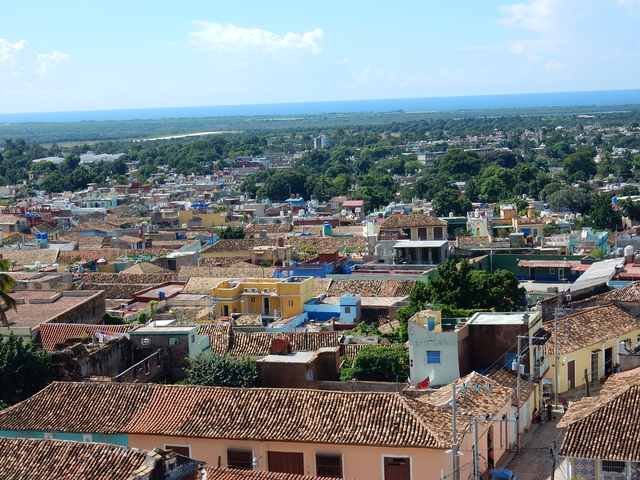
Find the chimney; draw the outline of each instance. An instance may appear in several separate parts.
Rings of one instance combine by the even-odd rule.
[[[292,353],[292,347],[289,338],[283,336],[279,336],[271,340],[270,350],[270,354],[275,355],[287,355]]]

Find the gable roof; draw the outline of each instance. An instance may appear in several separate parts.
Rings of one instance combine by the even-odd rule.
[[[635,318],[616,305],[610,304],[585,309],[561,318],[557,322],[558,350],[560,354],[566,354],[587,347],[596,343],[614,338],[640,328],[640,321]],[[547,353],[553,352],[556,336],[552,320],[544,324],[547,331],[552,332],[550,338],[544,347]]]
[[[394,214],[386,218],[382,223],[380,227],[381,230],[388,229],[420,227],[433,226],[447,226],[446,222],[436,217],[420,213],[413,213],[411,214]]]
[[[640,367],[626,372],[614,375],[607,380],[599,394],[594,397],[586,397],[572,404],[557,426],[566,430],[560,454],[567,457],[623,461],[640,462]]]
[[[121,272],[119,273],[126,274],[141,274],[164,273],[169,273],[169,271],[155,264],[148,262],[140,262],[129,267]]]
[[[72,338],[92,337],[98,332],[106,333],[110,335],[123,334],[137,327],[136,325],[110,325],[88,324],[58,323],[42,323],[39,329],[42,348],[46,351],[51,352],[56,350],[56,345],[63,343]]]
[[[131,480],[145,477],[152,472],[154,463],[149,461],[151,454],[141,450],[124,448],[119,446],[95,443],[85,443],[55,440],[13,439],[0,438],[0,478],[7,480],[32,480],[49,479],[70,480],[74,479],[93,480]]]
[[[627,286],[606,292],[581,300],[572,303],[573,306],[588,305],[599,305],[608,304],[614,302],[640,303],[640,282],[634,282]]]
[[[86,432],[108,434],[120,433],[245,440],[426,448],[449,448],[451,414],[430,404],[418,404],[399,393],[326,391],[299,389],[236,388],[148,384],[54,382],[27,400],[0,412],[0,429],[14,431]]]
[[[256,357],[265,356],[270,353],[271,344],[274,338],[286,338],[290,341],[292,352],[315,351],[324,347],[336,347],[340,345],[341,334],[337,332],[286,332],[282,333],[258,332],[248,332],[234,331],[227,326],[213,325],[200,325],[199,334],[205,334],[209,336],[212,350],[220,355],[225,354],[236,357]]]

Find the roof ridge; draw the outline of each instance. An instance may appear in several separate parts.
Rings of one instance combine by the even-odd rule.
[[[428,433],[442,445],[446,447],[450,446],[451,439],[444,440],[435,429],[432,428],[430,424],[428,424],[424,418],[411,402],[417,402],[415,399],[411,399],[399,392],[394,392],[408,411]],[[419,405],[423,408],[432,408],[436,411],[441,409],[429,403],[422,403]]]

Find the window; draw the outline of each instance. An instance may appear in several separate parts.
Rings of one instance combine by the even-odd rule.
[[[253,453],[251,450],[235,449],[227,449],[227,464],[228,468],[240,469],[249,470],[253,469]]]
[[[344,308],[345,314],[350,314],[351,312],[351,307],[349,306],[345,306]]]
[[[625,469],[626,463],[622,461],[608,461],[602,460],[602,471],[612,473],[624,473]]]
[[[164,449],[168,451],[172,451],[177,454],[180,455],[187,457],[190,457],[190,446],[188,445],[165,445]]]
[[[143,337],[141,340],[141,345],[143,346],[147,346],[151,344],[151,341],[149,337]]]
[[[440,356],[441,352],[439,351],[427,351],[426,358],[427,365],[428,364],[440,364],[441,362]]]
[[[293,452],[282,452],[268,451],[268,470],[272,472],[277,472],[297,474],[301,475],[304,474],[304,457],[303,453]]]
[[[176,337],[169,337],[169,341],[168,342],[169,346],[174,346],[178,344],[179,342],[178,338]]]
[[[406,457],[384,457],[383,467],[384,469],[384,480],[411,480],[411,469],[410,458]]]
[[[191,343],[195,343],[195,335],[191,335],[190,337]]]
[[[318,476],[325,477],[342,478],[342,457],[338,454],[316,454],[316,473]]]

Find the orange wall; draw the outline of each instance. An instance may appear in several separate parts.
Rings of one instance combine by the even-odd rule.
[[[304,456],[304,466],[306,475],[315,475],[315,453],[338,453],[342,455],[343,479],[383,480],[383,456],[411,457],[412,480],[441,480],[441,474],[451,474],[451,457],[445,450],[408,448],[390,448],[362,446],[297,443],[220,440],[210,439],[144,435],[129,435],[129,446],[151,450],[157,447],[164,448],[165,445],[188,445],[191,449],[191,456],[212,465],[226,466],[228,448],[251,449],[257,460],[257,470],[267,470],[267,451],[303,452]],[[463,478],[472,471],[472,436],[469,431],[461,440],[460,466]],[[479,447],[482,471],[486,470],[487,446],[487,433],[490,423],[480,423],[478,427]],[[507,449],[507,439],[503,436],[503,444],[500,446],[500,421],[494,421],[494,457],[497,462]],[[508,412],[508,404],[497,417],[498,419]]]
[[[129,447],[150,449],[167,445],[190,445],[192,457],[212,465],[226,466],[227,448],[252,449],[257,460],[257,470],[267,470],[267,451],[302,452],[304,455],[304,466],[306,475],[315,475],[315,453],[340,453],[343,459],[343,479],[382,480],[383,456],[407,456],[411,458],[412,480],[440,480],[442,471],[450,471],[450,457],[444,450],[405,448],[380,448],[376,447],[294,443],[240,441],[133,435],[129,435]]]

